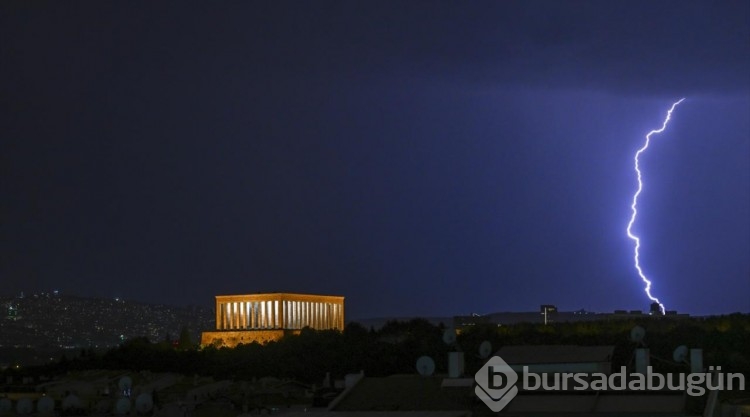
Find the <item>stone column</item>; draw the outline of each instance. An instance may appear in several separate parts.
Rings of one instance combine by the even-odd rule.
[[[303,326],[302,325],[302,310],[299,301],[295,301],[294,304],[294,329],[298,329]]]
[[[265,300],[266,312],[266,328],[268,329],[273,328],[273,302],[269,300],[267,300],[266,302]]]
[[[273,328],[273,302],[269,300],[267,300],[266,302],[265,300],[266,312],[266,328]]]
[[[280,326],[282,329],[286,327],[286,301],[281,299],[280,304]]]
[[[260,301],[258,302],[259,308],[259,328],[264,329],[266,324],[266,314],[267,316],[266,310],[265,301]]]
[[[272,313],[273,320],[273,328],[279,328],[280,324],[279,320],[281,315],[280,316],[279,305],[279,301],[277,300],[273,300],[272,302],[272,306],[273,314]]]
[[[277,316],[277,328],[282,329],[284,326],[284,304],[283,306],[284,301],[282,300],[277,300],[276,302]]]
[[[249,327],[247,321],[248,317],[247,312],[247,301],[244,301],[240,304],[242,304],[242,327],[243,329],[247,329]]]
[[[222,328],[222,322],[221,305],[217,300],[216,305],[216,330],[221,330]]]
[[[233,319],[232,312],[232,304],[231,302],[227,302],[226,304],[225,302],[226,310],[226,329],[231,329],[232,327],[232,317]]]
[[[249,321],[249,328],[253,329],[257,329],[258,325],[258,307],[256,302],[254,301],[250,301],[249,304],[250,311],[249,316],[250,314]]]
[[[266,303],[267,318],[266,327],[270,329],[274,327],[274,316],[273,301],[269,299]]]
[[[268,307],[268,303],[266,300],[262,300],[264,301],[261,301],[262,309],[261,307],[263,317],[262,318],[262,328],[266,329],[268,328],[269,318]]]
[[[247,327],[248,329],[252,329],[254,325],[253,320],[253,313],[254,315],[255,311],[253,308],[253,302],[248,300],[247,305]]]

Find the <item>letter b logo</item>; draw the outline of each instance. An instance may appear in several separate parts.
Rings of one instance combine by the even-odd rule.
[[[515,385],[518,380],[518,375],[503,359],[498,356],[493,356],[475,375],[475,380],[477,383],[475,390],[476,395],[494,412],[498,412],[504,408],[518,393],[518,389]]]

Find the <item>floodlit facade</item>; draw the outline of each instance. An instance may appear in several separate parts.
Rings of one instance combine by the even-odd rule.
[[[201,343],[204,347],[209,345],[234,347],[239,344],[256,342],[261,343],[279,339],[287,334],[297,334],[304,327],[320,330],[336,329],[344,330],[344,297],[340,296],[282,293],[265,293],[263,294],[237,295],[224,295],[216,296],[216,331],[202,332]]]

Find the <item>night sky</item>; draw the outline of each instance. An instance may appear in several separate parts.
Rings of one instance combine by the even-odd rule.
[[[666,132],[656,137],[642,161],[645,183],[635,230],[642,238],[642,263],[666,309],[698,314],[750,312],[750,1],[590,1],[378,2],[1,2],[0,15],[0,294],[58,289],[69,294],[127,298],[150,303],[211,305],[216,294],[286,291],[345,295],[348,318],[532,311],[549,302],[564,310],[648,309],[648,300],[632,264],[632,244],[625,232],[636,182],[631,159],[648,131],[659,127],[671,103],[685,96]]]

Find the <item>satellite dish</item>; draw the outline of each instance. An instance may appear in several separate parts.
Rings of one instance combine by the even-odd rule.
[[[673,355],[673,360],[676,362],[681,363],[686,362],[688,355],[689,351],[688,347],[684,345],[680,345],[674,350]]]
[[[115,413],[118,415],[125,415],[129,413],[131,409],[131,403],[129,399],[125,398],[121,398],[116,402],[115,407]]]
[[[445,344],[451,345],[455,343],[456,341],[456,334],[454,329],[449,329],[444,330],[443,336],[443,340]]]
[[[112,403],[110,400],[106,399],[102,399],[95,405],[95,409],[97,413],[102,414],[107,414],[112,408]]]
[[[630,336],[630,340],[635,343],[641,343],[644,338],[646,333],[644,328],[640,326],[636,326],[631,329]]]
[[[12,407],[12,401],[6,398],[2,398],[1,400],[0,398],[0,413],[5,413],[11,411]]]
[[[121,392],[122,391],[127,390],[131,388],[132,386],[132,379],[128,376],[122,376],[118,382],[118,386]]]
[[[63,410],[68,410],[79,409],[84,408],[80,398],[73,394],[71,394],[63,399],[61,406]]]
[[[479,357],[483,359],[486,359],[490,355],[492,350],[492,346],[490,342],[486,340],[480,344],[479,349]]]
[[[138,413],[148,413],[153,407],[153,400],[151,394],[147,393],[142,393],[136,397],[135,404],[135,408]]]
[[[426,376],[430,376],[434,373],[435,365],[434,361],[431,357],[427,356],[422,356],[417,360],[416,365],[417,369],[420,375]]]
[[[38,412],[43,414],[47,413],[51,413],[54,409],[55,403],[53,399],[45,396],[40,399],[37,404],[37,410]]]
[[[29,398],[21,398],[18,402],[16,408],[17,414],[22,415],[27,415],[32,413],[33,411],[33,403],[31,399]]]
[[[41,397],[36,405],[36,411],[43,413],[48,413],[52,412],[55,408],[55,400],[49,397]]]

